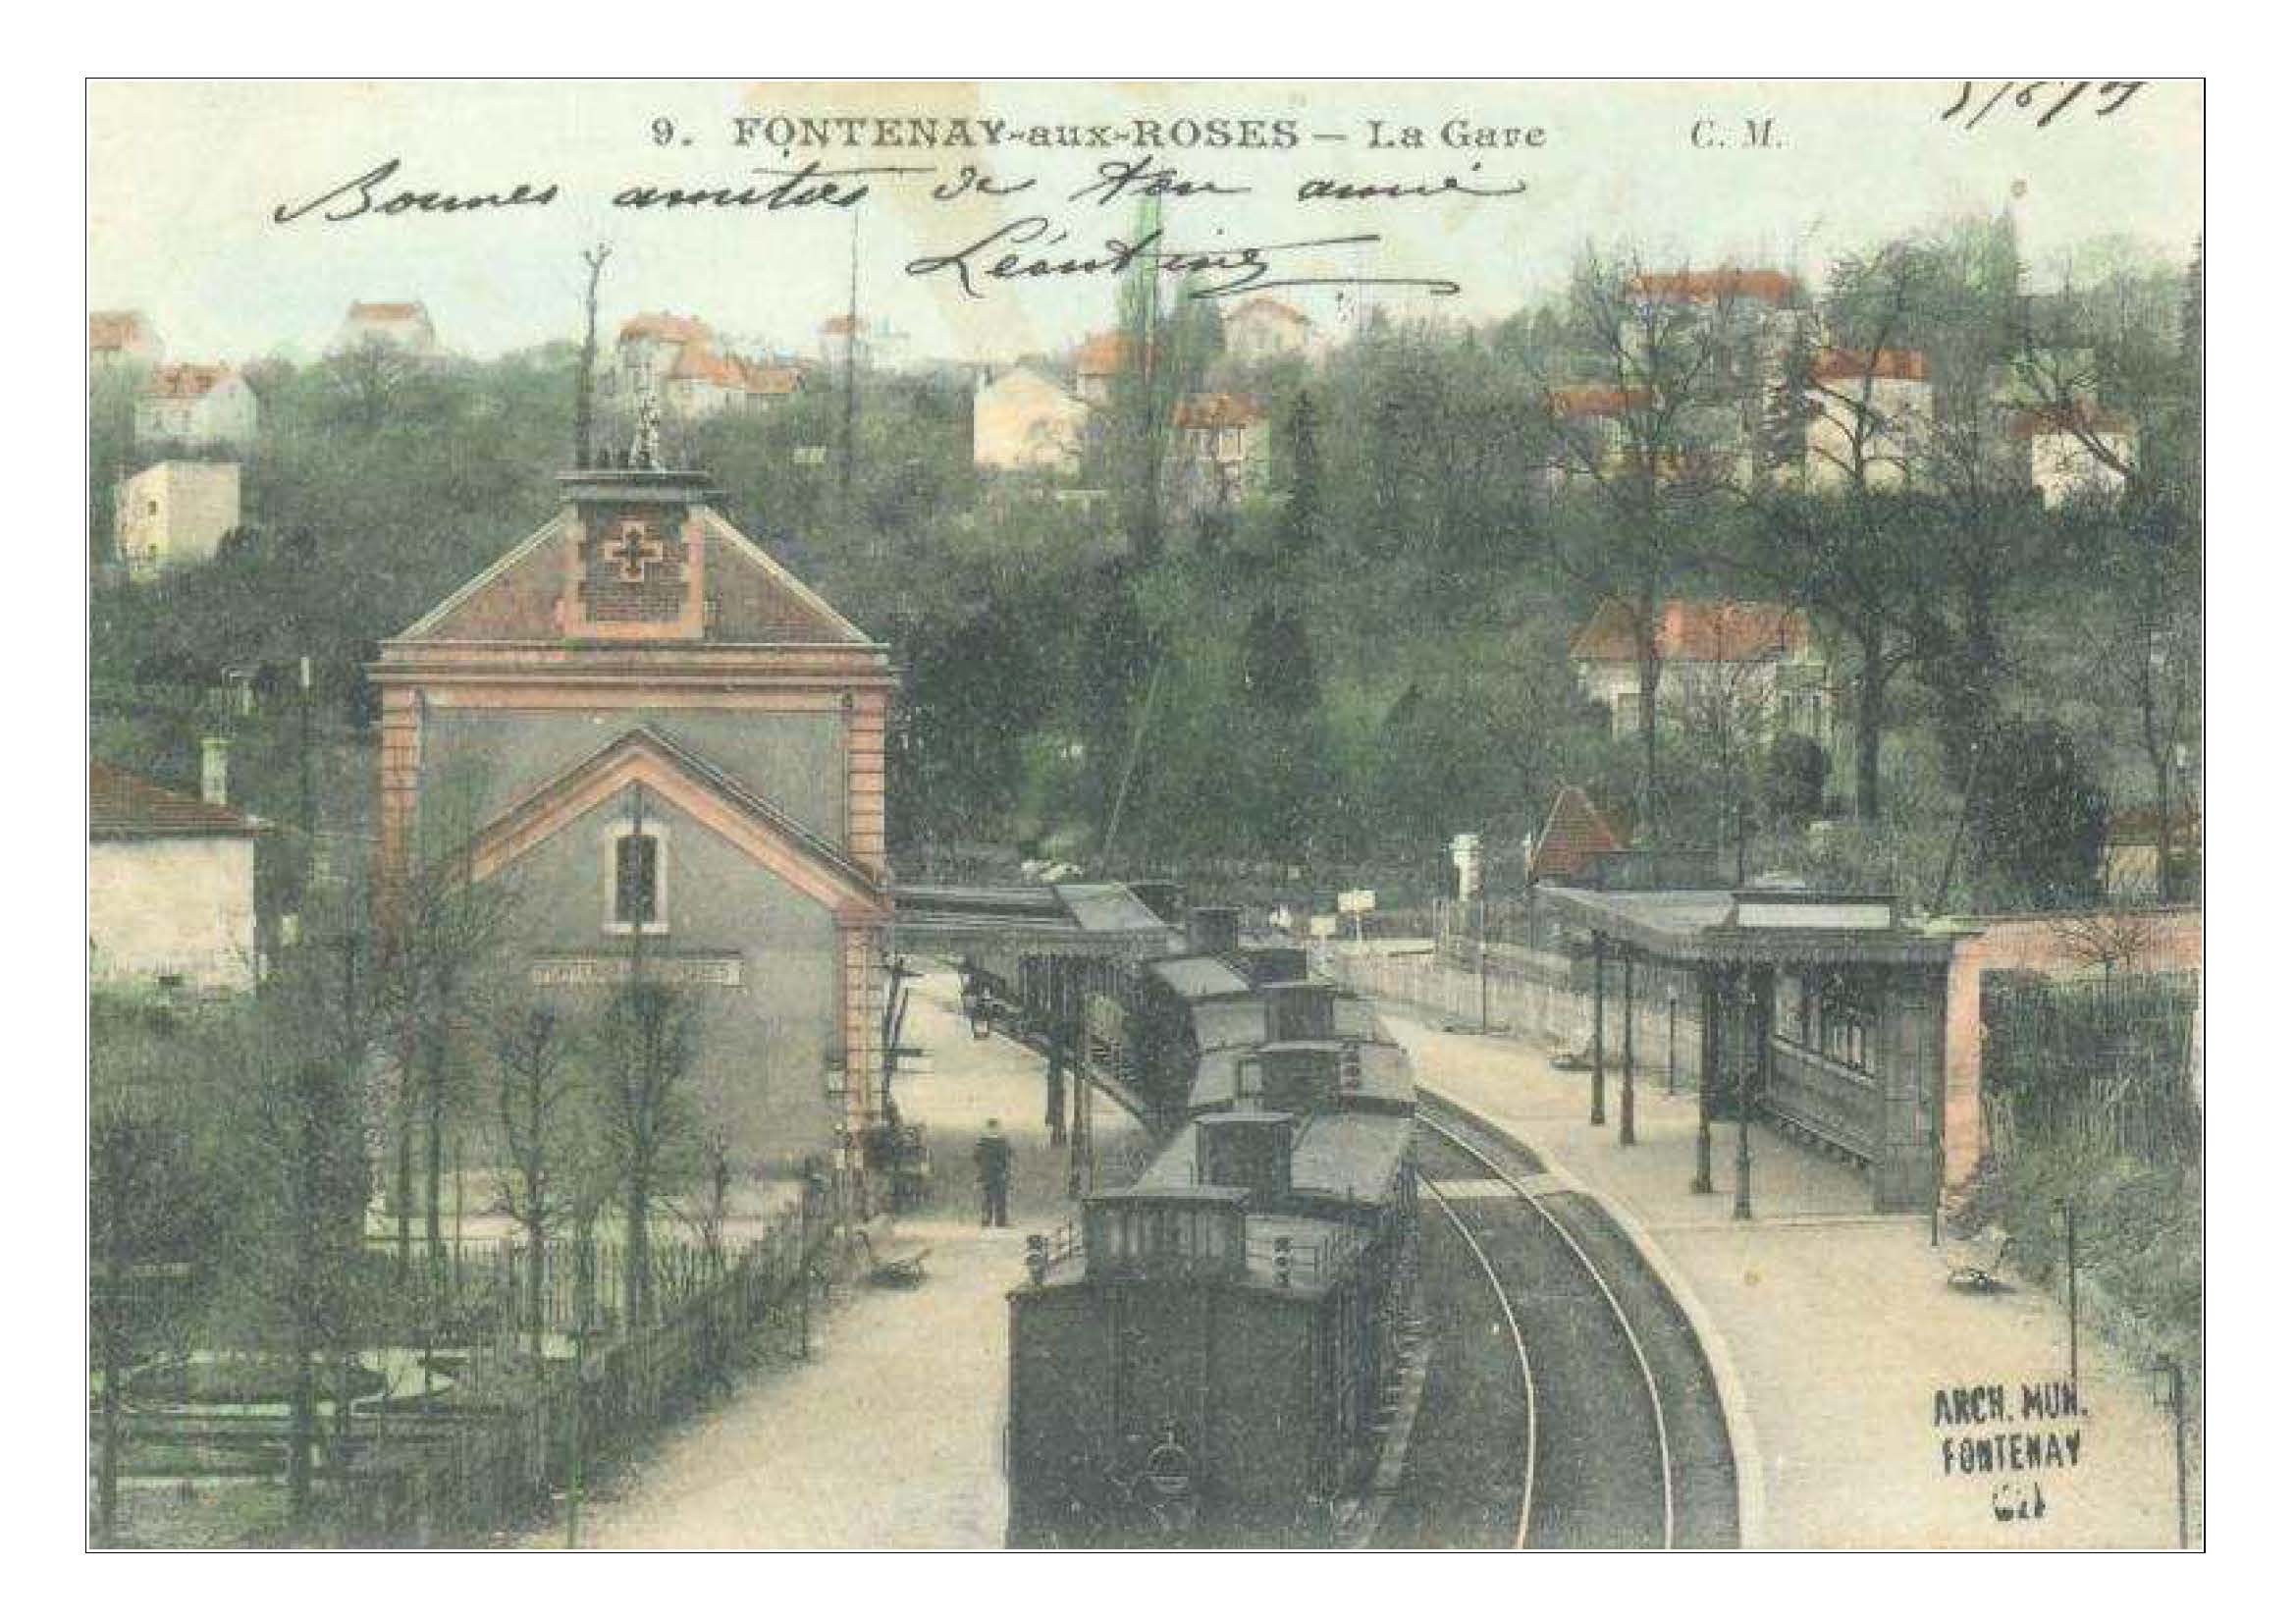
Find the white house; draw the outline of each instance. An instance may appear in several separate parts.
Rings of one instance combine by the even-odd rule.
[[[1248,364],[1292,355],[1309,354],[1320,348],[1320,338],[1314,323],[1295,307],[1265,295],[1249,298],[1226,311],[1223,318],[1225,352],[1230,359]]]
[[[370,345],[379,345],[413,356],[427,358],[440,352],[436,332],[425,305],[420,302],[352,302],[329,349],[331,355],[350,352]]]
[[[1233,507],[1265,490],[1270,474],[1270,422],[1263,405],[1246,396],[1222,393],[1192,396],[1178,403],[1173,415],[1172,467],[1178,505],[1187,512]]]
[[[2112,499],[2126,483],[2126,470],[2135,464],[2139,445],[2133,423],[2118,414],[2088,404],[2020,412],[2012,421],[2012,438],[2026,447],[2030,481],[2048,508],[2056,509],[2070,501]]]
[[[1926,356],[1920,351],[1824,349],[1813,357],[1805,400],[1805,476],[1812,489],[1841,489],[1862,478],[1867,489],[1902,489],[1910,480],[1933,420],[1932,390]]]
[[[977,467],[1008,471],[1042,471],[1073,477],[1080,469],[1084,438],[1092,409],[1082,399],[1034,368],[1025,364],[1011,367],[976,391],[973,406],[974,461]]]
[[[1829,662],[1801,611],[1777,603],[1677,599],[1658,604],[1651,638],[1661,667],[1656,691],[1660,726],[1674,726],[1699,704],[1724,700],[1767,735],[1796,733],[1826,742],[1833,723]],[[1599,606],[1570,652],[1586,697],[1610,711],[1614,735],[1626,738],[1640,731],[1640,641],[1629,605],[1613,598]]]
[[[650,393],[667,415],[693,420],[736,410],[758,411],[797,395],[801,379],[796,367],[759,363],[725,352],[713,329],[697,318],[658,312],[632,317],[619,331],[614,363],[606,374],[607,394],[626,410]]]
[[[259,400],[238,370],[223,364],[177,363],[157,368],[139,389],[133,412],[136,439],[189,445],[219,444],[251,449],[260,428]]]
[[[250,991],[258,970],[253,855],[260,825],[226,804],[219,742],[211,740],[203,797],[184,795],[103,763],[90,762],[88,824],[88,946],[90,978],[99,985],[144,985],[195,991]]]
[[[168,568],[213,558],[222,537],[240,524],[240,466],[235,461],[164,460],[118,484],[115,503],[115,553],[133,580],[147,581]]]

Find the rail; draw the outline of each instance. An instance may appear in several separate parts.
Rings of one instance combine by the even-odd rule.
[[[1575,1258],[1588,1278],[1593,1281],[1619,1325],[1636,1362],[1648,1398],[1659,1457],[1662,1491],[1663,1528],[1662,1548],[1672,1549],[1676,1542],[1676,1488],[1672,1452],[1655,1373],[1638,1334],[1612,1286],[1575,1237],[1511,1170],[1429,1112],[1423,1095],[1417,1119],[1487,1169],[1540,1216]]]
[[[1513,1548],[1522,1549],[1528,1547],[1536,1470],[1536,1400],[1526,1343],[1518,1317],[1485,1248],[1476,1240],[1451,1202],[1430,1184],[1423,1186],[1473,1255],[1486,1277],[1499,1304],[1516,1350],[1525,1403],[1525,1427],[1523,1482]]]

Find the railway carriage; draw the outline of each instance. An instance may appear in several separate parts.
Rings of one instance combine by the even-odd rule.
[[[1414,1095],[1410,1066],[1366,1005],[1327,985],[1286,977],[1242,995],[1227,987],[1192,1003],[1187,1046],[1194,1058],[1174,1133],[1132,1186],[1091,1197],[1075,1229],[1030,1239],[1029,1281],[1011,1294],[1010,1542],[1016,1545],[1323,1544],[1370,1477],[1414,1274],[1417,1191],[1412,1153]]]

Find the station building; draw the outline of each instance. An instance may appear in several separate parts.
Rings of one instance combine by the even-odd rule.
[[[562,475],[561,510],[491,567],[385,645],[371,670],[382,711],[379,850],[383,903],[401,929],[416,879],[449,871],[497,898],[499,923],[488,961],[507,997],[574,1013],[597,1010],[633,972],[692,989],[698,1041],[689,1097],[745,1170],[785,1176],[813,1156],[835,1152],[852,1167],[878,1093],[890,892],[884,847],[884,718],[894,679],[885,651],[726,519],[702,474],[640,466]]]

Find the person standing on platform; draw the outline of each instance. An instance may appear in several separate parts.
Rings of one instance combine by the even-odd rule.
[[[1009,1227],[1008,1201],[1012,1147],[1001,1132],[997,1118],[990,1118],[976,1144],[975,1158],[982,1198],[982,1226]]]

